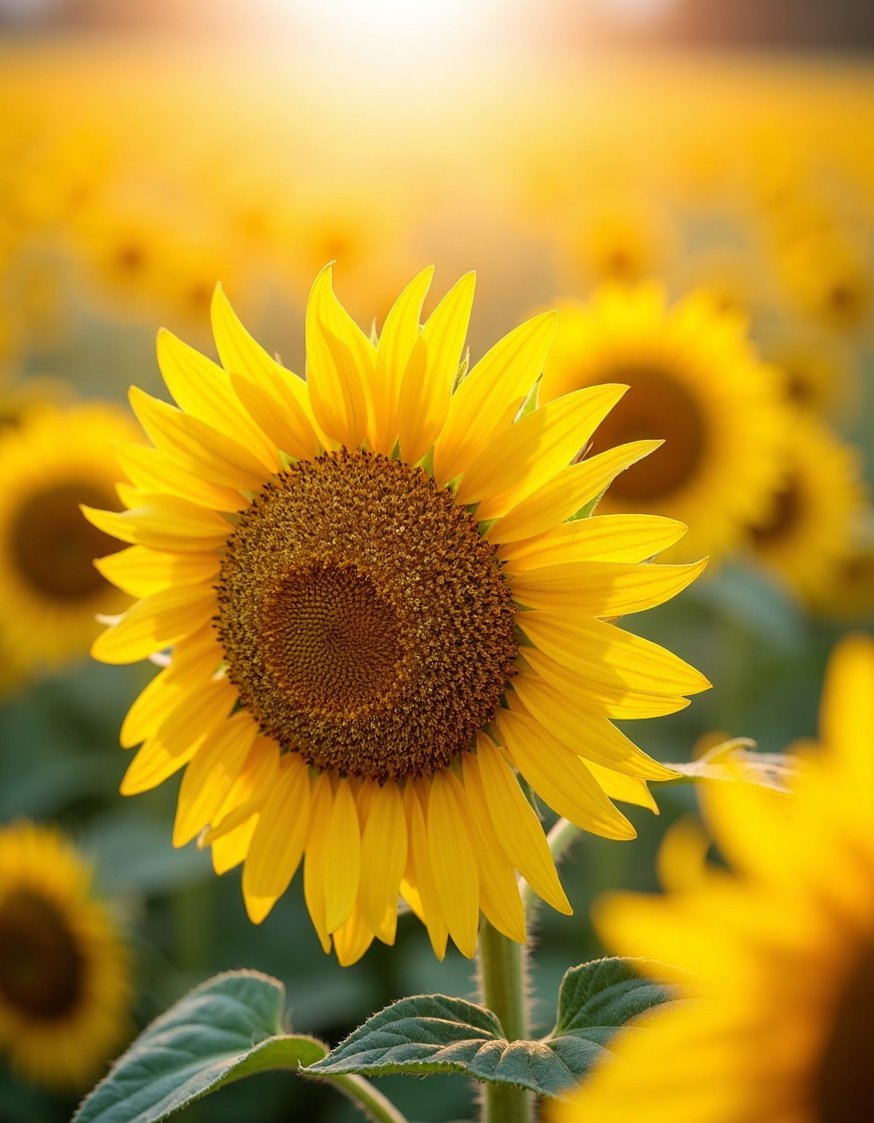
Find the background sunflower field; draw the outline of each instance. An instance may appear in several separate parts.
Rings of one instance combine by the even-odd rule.
[[[651,472],[611,499],[611,510],[649,510],[688,522],[692,557],[711,555],[706,575],[677,599],[622,626],[668,645],[715,684],[680,714],[635,724],[636,742],[661,760],[688,760],[724,735],[750,737],[770,753],[815,733],[822,671],[835,640],[874,619],[874,463],[874,17],[862,4],[685,2],[678,0],[450,0],[272,0],[114,4],[109,0],[0,0],[0,825],[25,819],[59,828],[93,864],[92,894],[104,902],[129,962],[128,1010],[106,1055],[94,1058],[95,1077],[133,1034],[208,974],[246,965],[284,980],[295,1026],[335,1044],[373,1011],[411,992],[472,993],[472,965],[453,950],[436,963],[423,932],[401,919],[395,948],[376,945],[350,969],[323,955],[298,890],[286,894],[258,929],[247,921],[236,871],[216,879],[206,852],[170,846],[176,781],[128,802],[117,791],[128,761],[117,739],[130,700],[149,680],[142,667],[96,667],[87,656],[99,613],[112,616],[130,603],[90,565],[113,547],[78,517],[78,504],[116,506],[117,457],[134,466],[142,454],[125,399],[131,383],[161,395],[153,339],[161,325],[209,353],[209,299],[220,281],[252,333],[296,371],[303,368],[303,311],[313,276],[333,259],[338,294],[361,325],[380,324],[394,296],[421,267],[434,262],[441,285],[475,268],[479,290],[468,343],[475,358],[526,316],[557,306],[563,318],[543,389],[626,380],[632,387],[609,441],[667,437]],[[638,839],[620,843],[583,835],[562,875],[576,916],[542,915],[533,985],[535,1023],[548,1030],[553,996],[567,966],[601,953],[586,912],[605,888],[654,888],[658,845],[670,823],[696,807],[693,790],[671,786],[658,793],[661,816],[631,808]],[[0,1123],[64,1121],[89,1083],[50,1088],[4,1049],[0,1024]],[[322,1085],[268,1073],[258,1085],[257,1120],[353,1120],[355,1111]],[[383,1090],[422,1122],[466,1117],[472,1096],[462,1076],[429,1084],[389,1077]],[[190,1123],[255,1118],[240,1085],[178,1116]]]

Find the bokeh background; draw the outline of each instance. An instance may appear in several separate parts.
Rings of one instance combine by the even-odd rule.
[[[395,0],[128,0],[0,0],[0,487],[13,511],[0,530],[0,818],[58,823],[95,862],[96,885],[118,915],[135,960],[133,1024],[142,1026],[195,983],[224,968],[257,967],[286,981],[294,1026],[333,1043],[389,1000],[418,991],[471,995],[473,966],[452,951],[437,964],[420,925],[402,920],[396,948],[378,946],[347,970],[321,953],[296,884],[257,930],[245,918],[237,870],[217,879],[206,854],[170,846],[175,784],[127,801],[116,793],[128,760],[118,745],[118,726],[148,671],[89,664],[87,624],[51,617],[59,595],[47,577],[28,600],[12,528],[30,517],[43,565],[60,572],[77,541],[34,502],[33,463],[63,485],[66,440],[75,443],[81,402],[123,403],[132,382],[159,394],[154,333],[163,324],[209,353],[209,296],[219,279],[249,329],[293,370],[303,370],[303,308],[314,273],[333,258],[338,294],[362,324],[379,323],[400,287],[426,263],[436,263],[438,294],[471,267],[479,274],[469,347],[474,358],[534,310],[657,285],[670,305],[690,295],[744,338],[746,374],[761,380],[778,415],[762,439],[775,466],[760,498],[760,526],[736,527],[703,579],[672,603],[623,624],[668,646],[708,674],[715,687],[680,714],[628,727],[640,744],[664,760],[688,760],[714,732],[750,737],[772,752],[814,732],[822,671],[831,645],[847,629],[870,626],[874,604],[874,527],[868,507],[874,400],[874,9],[864,0]],[[548,1031],[563,970],[600,952],[586,919],[588,901],[606,887],[654,887],[657,847],[667,825],[696,806],[689,787],[658,790],[661,817],[632,808],[640,838],[627,844],[580,837],[563,872],[576,917],[541,916],[532,984],[537,1025]],[[353,1112],[331,1090],[278,1073],[224,1091],[185,1120],[349,1120]],[[472,1093],[460,1077],[429,1082],[384,1081],[385,1090],[418,1121],[469,1117]],[[47,1123],[68,1118],[75,1096],[30,1084],[0,1061],[0,1121]],[[738,440],[721,468],[729,481],[763,450]],[[700,505],[704,538],[724,488]],[[697,366],[702,396],[724,374]],[[764,548],[785,531],[785,549]]]

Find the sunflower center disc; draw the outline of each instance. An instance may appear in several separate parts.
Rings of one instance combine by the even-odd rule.
[[[90,484],[71,482],[49,488],[30,497],[22,506],[12,524],[10,532],[10,550],[21,578],[39,594],[59,602],[74,602],[87,599],[106,588],[106,583],[92,563],[95,558],[118,551],[119,543],[87,522],[78,507],[82,503],[99,508],[114,507],[112,496]]]
[[[0,902],[0,998],[30,1017],[49,1020],[62,1016],[75,1006],[81,987],[81,959],[74,939],[63,919],[47,901],[27,892],[16,892]]]
[[[652,456],[620,473],[611,485],[610,499],[630,503],[639,501],[650,502],[670,495],[693,480],[705,454],[706,422],[699,404],[680,382],[654,369],[630,368],[611,371],[611,380],[629,385],[630,389],[598,428],[597,449],[613,448],[628,442],[664,438],[666,444]]]
[[[769,515],[766,520],[751,527],[750,532],[754,543],[762,548],[776,544],[791,534],[797,525],[803,513],[802,497],[797,481],[790,479],[776,494]]]
[[[220,575],[217,627],[226,655],[229,676],[264,732],[315,766],[382,782],[436,772],[469,746],[474,733],[492,718],[515,667],[514,607],[493,546],[481,536],[476,520],[425,472],[379,454],[341,450],[299,464],[270,481],[255,498],[229,540]]]
[[[814,1095],[815,1119],[823,1123],[857,1123],[874,1117],[874,1044],[870,1030],[870,1014],[874,998],[874,949],[869,949],[846,980],[844,993],[838,1001],[830,1036],[825,1045]]]

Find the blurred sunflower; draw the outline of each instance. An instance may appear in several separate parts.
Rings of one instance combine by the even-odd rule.
[[[821,329],[812,329],[796,325],[773,334],[762,342],[762,355],[775,368],[783,386],[783,392],[793,405],[827,418],[846,412],[850,406],[858,403],[859,396],[858,373],[851,353]]]
[[[82,1089],[93,1081],[127,1031],[131,986],[128,954],[105,904],[92,895],[90,867],[57,831],[28,822],[18,822],[0,829],[0,1052],[7,1054],[15,1070],[25,1079],[56,1088]]]
[[[793,798],[741,782],[711,784],[707,790],[709,819],[714,838],[737,874],[705,867],[684,891],[657,898],[619,894],[601,903],[595,918],[609,945],[622,954],[647,954],[651,970],[673,983],[689,982],[679,963],[699,979],[695,1000],[644,1016],[613,1042],[616,1059],[598,1067],[574,1098],[551,1113],[553,1123],[624,1123],[639,1118],[658,1123],[857,1123],[874,1118],[870,1015],[874,999],[874,830],[871,813],[874,794],[874,644],[868,637],[852,636],[842,641],[830,661],[821,720],[822,747],[805,758]]]
[[[27,378],[11,380],[0,379],[0,434],[12,429],[16,429],[23,424],[34,414],[44,409],[56,407],[72,396],[69,385],[61,380],[46,376],[32,376]]]
[[[448,934],[468,957],[474,953],[480,912],[514,940],[526,936],[515,870],[553,907],[569,912],[539,821],[521,790],[513,765],[560,814],[601,835],[628,839],[635,831],[609,797],[654,807],[645,783],[672,775],[619,732],[609,721],[677,711],[707,680],[673,655],[616,627],[606,619],[646,608],[677,594],[702,567],[640,564],[683,534],[676,521],[638,516],[566,521],[656,442],[634,442],[578,464],[574,454],[625,392],[614,385],[586,389],[518,415],[537,378],[554,332],[554,313],[537,316],[500,341],[459,383],[458,372],[473,299],[473,275],[463,276],[419,327],[432,270],[417,275],[393,306],[375,345],[338,304],[328,268],[315,280],[306,312],[307,382],[284,369],[246,333],[219,289],[213,302],[213,327],[223,370],[166,332],[159,334],[158,363],[179,410],[133,389],[131,403],[155,446],[128,464],[125,513],[87,512],[95,525],[132,545],[98,564],[104,575],[141,600],[95,642],[93,654],[104,661],[127,664],[173,647],[168,663],[132,706],[121,731],[123,745],[143,744],[122,781],[125,795],[150,789],[184,767],[173,841],[182,846],[205,828],[219,872],[245,861],[243,891],[250,918],[259,923],[285,891],[305,854],[304,893],[320,941],[346,964],[361,956],[375,937],[394,942],[399,891],[426,925],[436,953],[443,956]]]
[[[573,280],[600,283],[636,284],[663,272],[675,246],[676,235],[670,226],[667,214],[642,198],[618,200],[614,194],[608,202],[589,207],[584,211],[575,210],[564,219],[557,233],[557,247],[560,272]]]
[[[598,450],[628,441],[663,436],[666,445],[645,464],[637,464],[619,477],[600,506],[606,512],[641,510],[663,514],[682,521],[691,528],[683,547],[686,554],[709,553],[718,560],[742,538],[744,524],[764,514],[779,471],[779,451],[784,423],[772,370],[758,362],[745,337],[741,319],[717,311],[705,293],[692,294],[669,309],[660,286],[645,285],[632,288],[607,287],[598,291],[590,304],[564,302],[555,345],[544,370],[540,397],[547,402],[581,387],[617,382],[629,384],[629,393],[600,429],[593,447]]]
[[[870,617],[874,611],[874,512],[867,508],[860,523],[855,530],[849,549],[838,560],[830,572],[828,581],[816,592],[811,605],[819,614],[847,621]]]
[[[93,561],[117,544],[81,517],[81,502],[115,506],[115,483],[119,470],[111,447],[112,441],[136,439],[136,430],[121,411],[107,404],[80,404],[64,408],[46,405],[0,437],[0,477],[4,481],[0,502],[0,642],[20,669],[51,667],[85,654],[98,629],[96,611],[120,612],[130,601],[116,593],[94,569]]]
[[[765,517],[751,524],[748,535],[748,549],[755,560],[792,589],[801,600],[811,603],[828,591],[842,561],[851,554],[857,528],[866,507],[858,454],[854,448],[841,442],[833,432],[813,416],[798,412],[791,426],[791,438],[785,442],[785,469]]]
[[[870,262],[858,246],[848,238],[827,230],[812,233],[778,254],[778,268],[790,298],[801,312],[823,327],[841,334],[854,336],[871,324],[874,295]]]

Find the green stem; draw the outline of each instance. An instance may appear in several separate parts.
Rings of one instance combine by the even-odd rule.
[[[332,1075],[328,1082],[335,1086],[370,1118],[378,1123],[408,1123],[404,1115],[384,1096],[363,1077],[355,1075]]]
[[[479,934],[478,962],[480,985],[484,1005],[497,1016],[509,1042],[527,1039],[526,965],[527,947],[503,936],[485,920]],[[488,1083],[486,1087],[483,1109],[482,1123],[531,1123],[533,1116],[533,1096],[523,1089],[509,1085]]]

